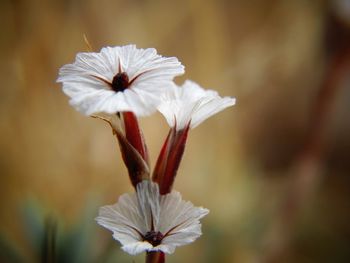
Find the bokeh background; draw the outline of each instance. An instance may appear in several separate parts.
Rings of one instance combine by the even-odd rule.
[[[180,84],[186,79],[193,79],[205,87],[217,89],[221,95],[237,97],[237,105],[211,118],[190,133],[185,155],[174,186],[186,199],[210,209],[210,214],[202,221],[204,235],[193,244],[180,248],[166,259],[173,262],[350,262],[350,118],[350,0],[323,1],[289,0],[272,1],[204,0],[163,1],[159,0],[63,0],[1,0],[0,5],[0,54],[1,58],[0,121],[0,262],[144,262],[143,256],[132,257],[121,252],[119,244],[113,241],[110,233],[94,222],[98,206],[114,203],[122,193],[132,191],[116,142],[108,126],[100,121],[81,115],[68,105],[68,99],[55,82],[60,66],[74,61],[75,53],[87,50],[84,34],[96,52],[102,47],[135,43],[139,48],[155,47],[161,55],[178,57],[186,67],[186,74],[175,81]],[[168,130],[166,123],[159,114],[140,121],[154,162]]]

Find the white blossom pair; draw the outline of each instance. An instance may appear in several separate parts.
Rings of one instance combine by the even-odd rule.
[[[100,224],[113,232],[113,237],[122,244],[122,249],[131,254],[137,254],[144,251],[159,251],[173,254],[175,247],[191,243],[201,235],[201,225],[199,220],[210,211],[200,207],[194,207],[192,203],[183,201],[179,193],[171,189],[185,146],[188,129],[197,126],[211,116],[226,108],[235,104],[235,99],[228,97],[221,98],[216,91],[203,89],[197,84],[191,81],[187,81],[180,87],[173,83],[173,78],[184,73],[184,68],[176,57],[167,58],[158,55],[154,48],[138,49],[134,44],[120,47],[107,47],[98,52],[78,53],[74,63],[65,65],[60,69],[58,81],[63,84],[63,90],[70,98],[70,103],[79,111],[87,115],[98,115],[110,123],[118,138],[124,161],[128,169],[131,181],[137,191],[132,194],[125,194],[121,196],[116,204],[102,207],[96,220]],[[138,125],[136,116],[140,117],[152,114],[157,110],[162,113],[171,128],[158,159],[153,176],[154,183],[150,178],[147,148]],[[121,112],[125,122],[123,131],[114,123]]]
[[[77,54],[75,63],[63,66],[60,70],[58,81],[63,83],[63,91],[71,98],[70,103],[79,111],[87,115],[102,113],[113,114],[120,112],[130,111],[141,117],[152,114],[158,109],[164,116],[171,127],[184,128],[190,120],[192,129],[214,114],[226,108],[235,104],[235,99],[227,97],[221,98],[216,91],[203,89],[193,81],[186,81],[182,87],[178,87],[172,82],[173,78],[184,73],[184,68],[177,58],[172,57],[168,58],[160,57],[153,48],[143,49],[137,49],[135,45],[126,45],[128,46],[102,48],[100,53],[89,52]]]

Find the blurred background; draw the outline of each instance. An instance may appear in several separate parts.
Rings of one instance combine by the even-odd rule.
[[[350,0],[321,1],[289,0],[272,1],[200,0],[162,1],[158,0],[99,0],[1,0],[0,5],[0,54],[1,58],[0,121],[0,262],[144,262],[144,255],[132,257],[122,252],[118,243],[112,240],[111,233],[94,222],[98,206],[114,203],[120,194],[133,191],[122,162],[117,143],[108,126],[101,121],[81,115],[71,107],[56,80],[59,68],[74,61],[77,52],[87,50],[84,34],[96,52],[103,47],[133,43],[142,48],[155,47],[163,56],[176,56],[186,67],[186,74],[175,81],[180,84],[186,79],[193,79],[204,87],[216,89],[221,95],[237,97],[237,105],[211,118],[190,133],[186,150],[175,184],[185,199],[210,209],[210,214],[202,220],[204,235],[193,244],[178,248],[174,254],[166,258],[171,262],[350,262],[350,118]],[[168,129],[165,120],[157,115],[140,120],[154,164]]]

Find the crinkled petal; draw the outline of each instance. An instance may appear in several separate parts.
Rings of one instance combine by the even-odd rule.
[[[118,64],[114,65],[110,65],[109,61],[106,59],[102,48],[101,53],[89,52],[84,52],[76,54],[76,59],[74,63],[65,65],[60,69],[59,74],[58,82],[77,82],[85,80],[89,82],[100,83],[100,81],[95,77],[99,77],[104,79],[107,81],[111,81],[116,72],[116,68],[118,68]]]
[[[109,205],[101,207],[99,211],[99,216],[95,219],[99,224],[113,232],[113,237],[117,240],[123,245],[127,245],[132,243],[141,241],[143,240],[142,235],[148,231],[147,227],[145,224],[144,220],[139,212],[139,206],[138,201],[135,194],[123,194],[119,199],[117,203],[113,205]]]
[[[128,46],[119,47],[119,53],[122,69],[123,71],[127,72],[130,79],[137,78],[134,83],[136,85],[140,82],[151,79],[156,80],[170,80],[175,76],[180,75],[184,73],[184,68],[176,57],[163,57],[157,54],[157,50],[153,48],[141,49],[137,49],[135,45],[126,45]]]
[[[199,219],[200,219],[209,213],[209,210],[201,207],[195,207],[191,202],[182,200],[181,194],[177,191],[173,191],[169,194],[161,196],[161,207],[160,222],[158,226],[158,230],[164,234],[172,234],[181,230],[185,229],[189,226],[199,224]]]
[[[170,194],[165,195],[161,197],[161,213],[159,223],[157,230],[164,234],[164,237],[161,244],[165,246],[168,251],[167,253],[172,253],[176,246],[184,245],[192,242],[196,239],[201,235],[201,225],[199,220],[210,212],[208,210],[201,207],[194,207],[192,203],[187,201],[182,200],[180,193],[173,190]],[[163,247],[162,251],[165,252],[164,249]]]

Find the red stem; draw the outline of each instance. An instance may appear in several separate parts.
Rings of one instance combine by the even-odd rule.
[[[160,192],[163,195],[168,193],[171,191],[182,157],[184,152],[188,134],[189,128],[189,125],[183,129],[178,131],[174,128],[171,129],[163,145],[158,158],[153,175],[153,180],[159,184]]]
[[[144,140],[141,129],[140,129],[137,118],[134,113],[130,112],[123,112],[124,123],[125,129],[125,136],[130,144],[138,151],[147,164],[149,164],[148,156],[148,152]]]
[[[153,181],[158,183],[159,184],[164,173],[166,166],[169,150],[169,144],[173,139],[175,131],[174,129],[170,129],[166,139],[159,154],[154,170],[153,175]]]
[[[146,257],[146,263],[165,263],[165,254],[162,252],[147,252]]]
[[[170,146],[171,147],[168,154],[167,161],[164,173],[161,179],[160,190],[160,194],[166,194],[170,192],[172,188],[182,157],[184,152],[187,139],[188,132],[189,130],[189,126],[183,130],[177,131]]]

